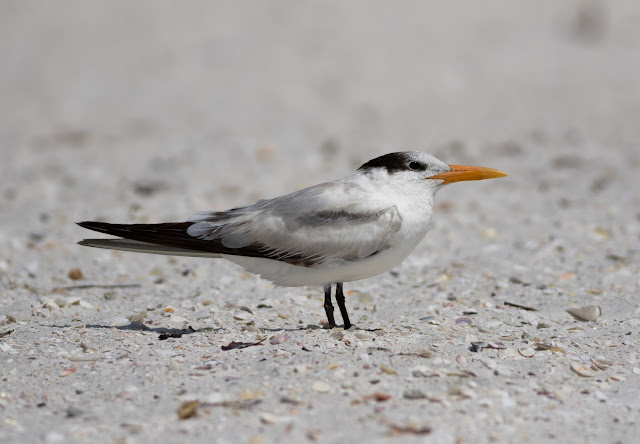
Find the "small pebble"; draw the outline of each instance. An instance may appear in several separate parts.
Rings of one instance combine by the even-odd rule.
[[[298,405],[302,404],[302,401],[299,400],[290,396],[285,395],[280,398],[280,402],[283,403],[287,404]]]
[[[74,367],[70,367],[65,369],[59,374],[59,377],[66,377],[75,373],[76,373],[77,369]]]
[[[69,417],[76,417],[81,415],[85,412],[83,410],[77,407],[73,406],[69,406],[66,411],[66,416]]]
[[[285,334],[283,334],[275,336],[269,341],[271,345],[276,345],[281,344],[285,342],[289,339],[290,339],[289,335]]]
[[[4,326],[4,325],[12,323],[16,323],[17,321],[15,317],[11,315],[6,314],[1,317],[0,318],[0,326]]]
[[[421,435],[427,435],[432,433],[433,428],[429,425],[416,422],[410,421],[404,424],[389,424],[390,431],[394,434],[409,434],[418,436]],[[439,442],[443,442],[454,441],[447,439]]]
[[[380,392],[376,392],[372,394],[365,397],[375,400],[377,402],[383,402],[388,400],[391,399],[391,395],[384,393]]]
[[[419,399],[424,399],[426,398],[426,394],[421,391],[417,389],[410,389],[404,391],[403,396],[406,399],[410,399],[414,400]]]
[[[433,356],[434,352],[428,349],[420,349],[415,353],[418,355],[423,358],[429,358]]]
[[[197,411],[200,406],[200,402],[196,400],[191,401],[185,401],[178,407],[177,412],[178,418],[182,420],[190,418],[197,416]]]
[[[68,277],[72,280],[79,280],[84,278],[84,274],[80,268],[71,268],[68,273]]]
[[[384,364],[380,364],[380,369],[386,374],[393,375],[397,375],[397,371],[394,369],[389,367]]]

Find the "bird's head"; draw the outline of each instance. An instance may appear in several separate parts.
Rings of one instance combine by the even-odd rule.
[[[508,174],[494,169],[476,166],[448,165],[429,154],[415,151],[405,151],[386,154],[371,160],[361,166],[358,171],[365,173],[380,174],[385,175],[390,179],[413,183],[427,180],[426,184],[435,190],[446,184],[463,181],[488,179],[508,176]]]

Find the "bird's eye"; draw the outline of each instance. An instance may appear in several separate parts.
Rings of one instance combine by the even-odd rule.
[[[410,169],[415,171],[419,170],[423,170],[426,168],[421,163],[416,161],[412,161],[408,165]]]

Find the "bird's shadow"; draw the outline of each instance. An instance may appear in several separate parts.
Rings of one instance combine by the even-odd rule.
[[[182,329],[162,327],[150,327],[140,322],[132,321],[127,325],[116,326],[95,324],[86,324],[84,328],[103,329],[114,329],[124,331],[147,331],[161,334],[176,335],[184,335],[212,331],[218,331],[223,330],[223,328],[203,327],[205,328],[195,329],[190,326],[186,329]]]
[[[131,321],[130,324],[117,326],[96,324],[86,324],[84,328],[99,329],[114,329],[122,331],[144,331],[167,335],[184,335],[207,332],[218,332],[226,330],[224,327],[207,327],[195,329],[190,326],[184,329],[161,327],[150,327],[141,322]],[[319,325],[307,326],[288,328],[263,328],[259,330],[268,333],[305,331],[309,330],[332,331],[332,329],[325,328]],[[58,328],[71,328],[71,325],[51,325],[51,327]],[[364,329],[356,327],[356,330],[373,332],[379,329]]]

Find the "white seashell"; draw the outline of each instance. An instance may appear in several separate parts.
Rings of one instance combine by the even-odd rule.
[[[172,315],[169,318],[169,322],[173,324],[185,324],[187,323],[187,319],[185,317]]]
[[[134,313],[128,317],[129,321],[137,322],[141,322],[146,316],[146,312],[142,311],[139,312],[135,313]]]
[[[289,339],[290,339],[289,335],[285,334],[281,334],[281,335],[274,336],[270,341],[271,346],[272,345],[276,345],[281,344],[285,342]]]
[[[489,330],[497,327],[501,325],[502,323],[502,321],[496,319],[492,319],[487,321],[482,324],[482,328]]]
[[[412,369],[412,375],[415,377],[428,377],[432,376],[433,372],[432,372],[431,368],[430,368],[426,366],[417,366]]]
[[[253,315],[245,311],[238,311],[234,313],[233,318],[236,320],[242,321],[249,320],[252,316]]]
[[[324,393],[322,394],[330,393],[331,391],[331,385],[323,381],[315,381],[312,386],[313,390],[319,393]]]
[[[298,373],[302,375],[309,373],[310,370],[312,370],[312,367],[307,365],[295,365],[293,369],[295,373]]]
[[[614,364],[614,362],[613,361],[602,358],[597,358],[593,360],[593,364],[600,370],[604,370]]]
[[[567,309],[566,311],[577,319],[585,321],[595,321],[601,316],[602,312],[600,306],[591,305],[583,306],[583,307]]]
[[[292,421],[292,418],[289,416],[285,416],[273,414],[265,412],[266,413],[261,414],[260,417],[261,422],[265,424],[276,424],[287,423]]]
[[[354,333],[354,334],[356,337],[357,338],[364,341],[368,340],[372,340],[375,336],[372,334],[364,332],[358,332],[360,331]]]
[[[570,366],[572,371],[573,371],[580,376],[585,377],[593,377],[595,374],[591,369],[582,364],[576,362],[572,362]]]
[[[535,351],[533,348],[526,346],[522,346],[518,348],[518,351],[521,356],[529,358],[535,355]]]

